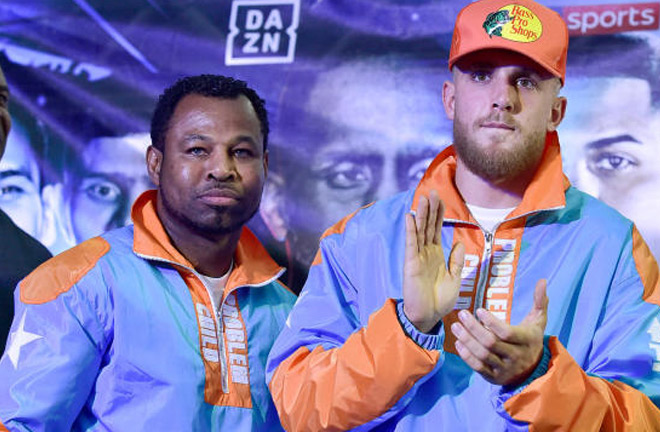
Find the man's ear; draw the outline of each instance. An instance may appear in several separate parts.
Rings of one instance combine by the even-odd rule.
[[[268,177],[265,183],[259,210],[261,217],[274,239],[281,242],[285,241],[288,230],[284,210],[285,206],[284,197],[284,180],[282,176],[276,172],[271,172]]]
[[[443,83],[442,94],[442,101],[448,120],[454,120],[455,106],[455,84],[450,81],[446,81]]]
[[[268,178],[268,168],[269,158],[269,154],[268,150],[265,150],[264,152],[263,163],[264,177],[267,178]]]
[[[163,153],[152,145],[150,145],[147,149],[146,157],[147,169],[149,177],[152,183],[158,188],[160,184],[160,172],[162,164],[163,157]]]
[[[553,103],[547,128],[548,132],[555,131],[563,119],[565,115],[567,104],[567,99],[562,96],[558,96]]]

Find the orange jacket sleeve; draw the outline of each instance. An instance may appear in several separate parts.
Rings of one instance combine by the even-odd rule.
[[[437,351],[428,351],[418,346],[404,331],[398,321],[395,301],[389,300],[381,309],[372,314],[367,325],[350,335],[342,345],[328,350],[319,345],[311,351],[305,347],[300,347],[277,367],[270,382],[270,388],[283,425],[288,431],[347,430],[375,420],[394,408],[416,383],[435,368],[441,354]]]
[[[533,381],[528,387],[504,402],[503,408],[513,419],[529,423],[529,431],[563,430],[586,431],[660,431],[660,411],[644,393],[620,381],[608,380],[588,374],[580,367],[557,339],[553,336],[549,342],[551,357],[547,373]]]

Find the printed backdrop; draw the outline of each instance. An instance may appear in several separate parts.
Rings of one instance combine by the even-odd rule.
[[[448,77],[446,61],[454,19],[465,0],[3,0],[0,4],[0,62],[11,88],[13,126],[5,155],[0,163],[0,205],[20,226],[56,253],[109,229],[129,223],[130,203],[149,185],[144,160],[151,114],[158,94],[180,76],[205,73],[225,74],[247,80],[266,100],[271,117],[270,174],[259,214],[250,224],[278,260],[290,269],[285,280],[295,289],[299,288],[323,230],[346,214],[367,203],[415,185],[435,154],[451,142],[451,125],[445,117],[440,100],[442,81]],[[654,220],[660,208],[660,95],[658,82],[660,57],[659,2],[639,3],[558,0],[546,3],[565,18],[571,33],[567,82],[563,92],[569,99],[567,116],[560,130],[566,172],[574,184],[612,205],[635,221],[656,256],[660,258],[660,225]],[[520,27],[504,29],[528,36],[523,22]]]

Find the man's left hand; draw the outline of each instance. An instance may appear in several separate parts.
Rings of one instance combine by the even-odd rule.
[[[543,340],[547,319],[548,299],[546,295],[546,280],[540,280],[536,286],[534,294],[534,303],[529,313],[519,325],[514,326],[501,321],[492,314],[483,309],[476,310],[480,322],[468,311],[464,310],[459,313],[460,322],[455,322],[451,327],[452,332],[457,338],[455,345],[460,356],[471,368],[480,374],[489,382],[500,385],[516,385],[521,383],[531,375],[540,360],[543,350]]]

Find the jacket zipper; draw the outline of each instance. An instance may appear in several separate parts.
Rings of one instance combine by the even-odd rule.
[[[227,360],[225,354],[225,343],[223,330],[222,311],[225,300],[229,294],[242,287],[254,287],[256,288],[268,285],[279,278],[285,269],[281,269],[271,278],[261,283],[255,284],[248,284],[235,287],[230,290],[221,302],[220,308],[216,308],[214,300],[208,288],[199,274],[193,269],[175,262],[158,257],[145,255],[134,251],[136,255],[144,259],[156,261],[179,267],[191,272],[205,288],[215,312],[214,316],[217,332],[219,356],[220,356],[222,382],[221,384],[223,393],[229,394],[228,370]]]
[[[554,207],[540,210],[533,210],[510,219],[506,219],[497,224],[493,229],[493,233],[486,231],[479,223],[473,224],[473,223],[456,219],[445,219],[444,222],[465,223],[475,225],[481,230],[484,237],[484,247],[477,284],[477,291],[474,299],[475,303],[473,309],[474,314],[478,308],[483,307],[486,287],[489,276],[489,272],[488,272],[491,260],[492,247],[494,234],[502,223],[524,217],[544,211],[554,211],[565,207],[563,206]]]
[[[492,251],[493,234],[482,229],[482,233],[484,234],[484,248],[477,286],[477,291],[473,311],[476,315],[476,310],[481,307],[483,304],[488,277],[488,272],[491,259],[490,255]]]
[[[224,299],[222,299],[219,309],[216,309],[216,317],[218,333],[218,346],[220,353],[221,362],[222,386],[222,390],[225,394],[229,393],[228,374],[228,369],[227,360],[225,354],[225,344],[223,328],[222,312],[224,305]],[[213,303],[213,299],[211,296],[211,300]]]
[[[202,284],[209,297],[211,304],[214,309],[215,313],[214,312],[216,331],[216,335],[218,342],[218,348],[221,367],[221,383],[222,391],[225,395],[229,393],[227,365],[227,360],[225,354],[225,344],[223,332],[222,309],[225,300],[221,300],[221,304],[219,308],[216,305],[212,294],[204,282],[202,277],[196,270],[183,266],[182,266],[192,273]]]
[[[221,315],[221,309],[216,308],[214,300],[208,288],[197,271],[193,269],[175,262],[157,257],[145,255],[135,252],[141,258],[160,262],[185,269],[193,274],[203,286],[209,297],[211,304],[215,310],[214,317],[216,329],[216,336],[218,340],[218,348],[221,366],[221,370],[222,382],[221,381],[222,392],[226,394],[229,392],[227,364],[225,353],[225,348]]]

